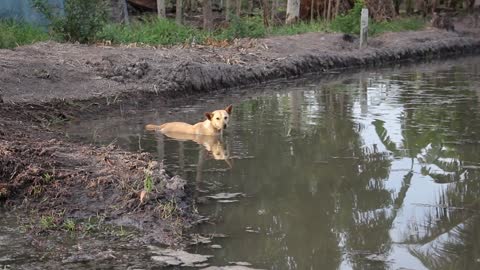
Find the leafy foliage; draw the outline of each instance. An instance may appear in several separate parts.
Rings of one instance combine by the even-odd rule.
[[[105,1],[101,0],[65,0],[65,4],[64,13],[57,10],[46,2],[46,0],[32,0],[33,6],[47,18],[51,23],[50,27],[56,37],[57,36],[64,41],[77,41],[83,43],[93,42],[96,38],[96,34],[102,29],[107,21],[107,5]]]
[[[31,44],[39,41],[43,41],[49,38],[47,33],[42,29],[38,27],[25,23],[19,22],[12,20],[0,20],[0,49],[13,48],[20,45]]]
[[[220,31],[216,36],[217,38],[231,40],[237,38],[243,38],[247,37],[256,38],[264,37],[266,34],[266,30],[263,24],[262,17],[258,16],[253,17],[249,18],[240,18],[237,16],[232,16],[232,20],[228,27]]]
[[[360,34],[360,21],[362,8],[365,6],[363,0],[356,0],[353,9],[349,10],[347,14],[338,16],[333,20],[331,24],[331,28],[333,31],[354,34]]]
[[[389,21],[383,21],[379,22],[371,20],[369,24],[369,35],[377,35],[386,32],[390,32],[409,31],[422,29],[425,25],[425,21],[420,18],[416,17],[408,17],[406,18],[402,18]],[[360,34],[360,21],[362,8],[365,6],[363,0],[357,0],[353,8],[345,15],[340,15],[331,23],[330,28],[332,31],[352,34]]]
[[[419,30],[425,27],[425,22],[423,19],[416,17],[408,17],[390,21],[377,22],[373,22],[369,27],[369,35],[377,35],[386,32],[412,31]]]
[[[196,40],[196,41],[203,40],[207,34],[204,31],[177,24],[170,20],[164,19],[160,19],[152,17],[145,20],[145,22],[137,22],[129,25],[111,24],[106,25],[97,35],[97,40],[107,40],[113,43],[141,43],[153,45],[171,45]]]

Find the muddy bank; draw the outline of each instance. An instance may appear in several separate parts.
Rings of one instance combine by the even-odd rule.
[[[184,246],[186,238],[183,232],[200,218],[195,214],[189,187],[184,179],[169,173],[150,154],[125,152],[112,144],[104,147],[72,143],[56,130],[50,130],[49,121],[45,116],[56,117],[54,109],[45,109],[44,115],[32,113],[27,106],[23,112],[19,105],[1,104],[0,109],[0,202],[0,213],[3,217],[0,223],[0,240],[7,250],[0,248],[0,266],[10,269],[78,269],[116,266],[126,269],[130,266],[145,267],[146,245],[166,245],[178,248]],[[151,266],[161,267],[165,262],[149,262]]]
[[[467,53],[474,53],[480,51],[480,34],[476,31],[450,32],[434,29],[429,29],[421,31],[385,34],[370,40],[370,46],[362,50],[358,50],[358,40],[346,41],[341,34],[312,33],[294,36],[278,37],[256,40],[240,40],[227,47],[215,47],[198,46],[166,48],[136,48],[76,45],[72,44],[42,43],[10,50],[0,50],[0,81],[4,102],[48,102],[54,99],[67,100],[81,100],[96,99],[105,104],[111,104],[119,101],[123,98],[132,98],[149,99],[153,97],[169,98],[185,96],[192,93],[198,93],[259,83],[282,78],[295,77],[308,73],[327,71],[333,69],[378,65],[406,60],[415,60]]]

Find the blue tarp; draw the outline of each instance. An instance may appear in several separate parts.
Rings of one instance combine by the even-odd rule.
[[[28,21],[26,22],[42,25],[47,25],[48,21],[32,7],[31,0],[0,0],[0,19],[14,19]],[[48,3],[54,7],[59,10],[63,10],[64,6],[64,0],[47,0]]]

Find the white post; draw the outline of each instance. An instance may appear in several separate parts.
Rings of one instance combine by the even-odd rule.
[[[361,13],[360,38],[360,48],[367,46],[368,36],[368,9],[364,8],[363,8]]]

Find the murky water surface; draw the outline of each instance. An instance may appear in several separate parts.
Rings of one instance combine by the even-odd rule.
[[[102,144],[114,142],[131,151],[148,151],[165,160],[170,170],[183,176],[195,186],[199,212],[211,218],[211,222],[198,227],[194,233],[209,234],[226,234],[226,238],[214,238],[213,243],[192,247],[190,252],[215,255],[209,262],[213,265],[224,265],[240,261],[251,263],[252,267],[268,269],[480,269],[480,219],[478,215],[480,188],[480,58],[472,57],[467,59],[344,75],[333,81],[321,81],[316,77],[272,85],[261,91],[237,91],[234,96],[207,97],[190,104],[159,108],[147,108],[127,117],[120,116],[73,124],[68,130],[69,136]],[[207,141],[200,145],[191,141],[177,141],[143,129],[145,124],[177,120],[194,122],[202,119],[204,111],[217,109],[228,104],[234,103],[233,120],[223,139]],[[223,192],[242,194],[233,198],[216,200],[205,197]]]

